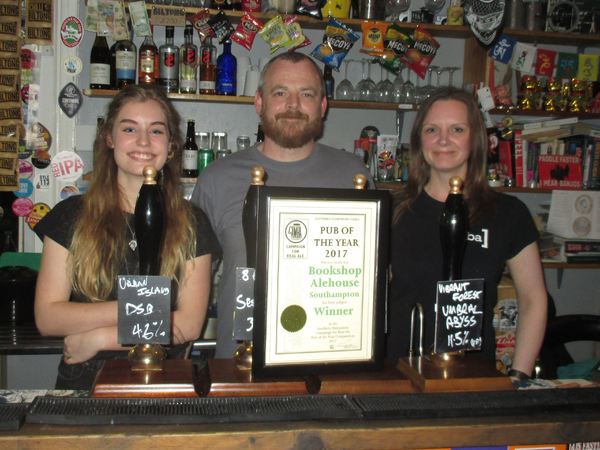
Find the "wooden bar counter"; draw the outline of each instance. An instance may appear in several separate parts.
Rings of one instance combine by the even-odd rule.
[[[511,445],[540,445],[600,441],[600,410],[595,413],[559,412],[551,415],[546,413],[497,417],[402,420],[371,420],[257,423],[246,424],[135,426],[56,426],[25,424],[19,432],[0,432],[0,448],[49,450],[62,449],[184,449],[189,450],[204,449],[403,449]]]

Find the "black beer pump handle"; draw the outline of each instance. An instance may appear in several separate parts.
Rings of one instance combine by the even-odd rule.
[[[139,253],[139,267],[140,275],[160,275],[160,255],[163,237],[164,227],[164,214],[162,192],[156,180],[157,172],[155,168],[151,166],[147,166],[143,168],[144,182],[140,190],[138,198],[136,202],[134,213],[134,221],[137,246]]]
[[[258,214],[260,189],[264,184],[264,167],[256,165],[251,168],[251,182],[245,198],[242,214],[242,222],[246,249],[247,267],[256,268],[257,253],[258,225]]]
[[[463,197],[462,190],[463,180],[459,177],[452,177],[449,182],[450,186],[450,190],[440,216],[440,235],[443,258],[443,280],[454,280],[461,279],[462,273],[462,265],[467,236],[468,226],[468,221],[467,208]]]

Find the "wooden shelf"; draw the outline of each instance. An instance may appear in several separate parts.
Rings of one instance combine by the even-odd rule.
[[[555,118],[570,117],[577,116],[580,120],[593,119],[600,119],[600,113],[559,111],[549,112],[538,110],[522,110],[514,108],[508,109],[496,109],[489,110],[488,112],[493,115],[516,116],[527,116],[532,117]]]
[[[548,269],[600,269],[600,263],[579,263],[557,262],[542,262],[543,268]]]
[[[254,104],[254,96],[227,96],[217,95],[191,94],[171,93],[167,95],[171,100],[184,101],[190,101],[210,103],[246,104],[250,105]],[[384,110],[393,110],[410,111],[414,110],[413,105],[379,102],[369,102],[342,100],[328,100],[329,108],[342,109],[361,109]],[[82,90],[87,97],[106,98],[115,96],[118,91],[106,89],[92,89],[86,88]]]

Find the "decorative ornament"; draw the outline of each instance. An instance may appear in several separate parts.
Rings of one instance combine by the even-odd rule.
[[[505,0],[466,0],[464,8],[465,17],[477,39],[485,45],[492,43],[496,36],[498,30],[502,23],[505,6]]]

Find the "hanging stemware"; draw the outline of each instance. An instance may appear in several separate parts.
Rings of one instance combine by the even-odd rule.
[[[341,62],[345,65],[344,68],[345,78],[340,82],[336,88],[335,93],[335,100],[354,100],[355,94],[355,89],[354,87],[348,78],[348,66],[351,60],[345,60]]]

